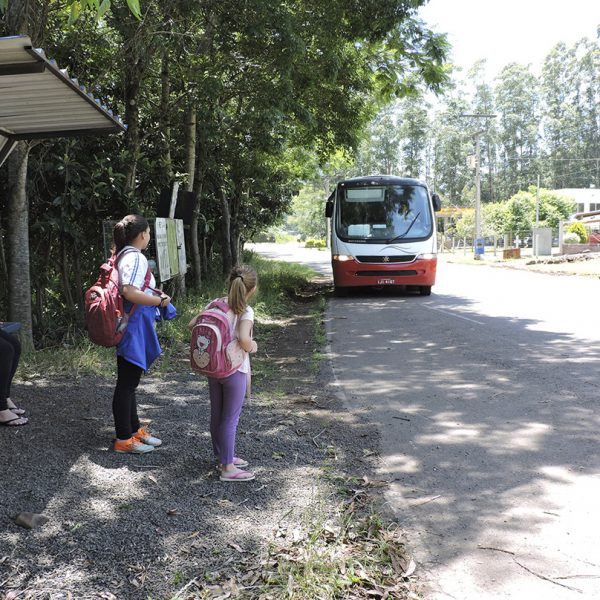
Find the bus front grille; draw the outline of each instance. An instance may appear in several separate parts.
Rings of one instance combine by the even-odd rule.
[[[402,263],[411,262],[416,259],[416,255],[388,255],[384,256],[356,256],[356,260],[363,263]]]
[[[371,277],[375,276],[382,277],[397,276],[402,277],[409,276],[413,276],[417,275],[417,270],[384,270],[380,271],[376,270],[372,270],[370,271],[357,271],[355,276],[364,277]]]

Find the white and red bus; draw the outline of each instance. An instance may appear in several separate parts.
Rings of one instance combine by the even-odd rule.
[[[331,218],[331,245],[334,286],[338,294],[346,292],[348,288],[362,286],[404,286],[418,290],[424,296],[430,295],[436,277],[437,259],[437,244],[435,212],[440,210],[441,204],[438,194],[431,194],[425,184],[415,179],[386,176],[357,177],[339,182],[326,203],[326,216]]]

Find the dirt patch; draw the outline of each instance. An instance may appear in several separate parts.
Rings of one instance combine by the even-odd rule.
[[[258,478],[248,483],[219,483],[208,435],[208,395],[205,381],[189,372],[183,355],[181,371],[161,378],[151,375],[143,378],[138,397],[140,415],[164,441],[162,448],[144,456],[116,455],[109,446],[113,435],[111,408],[113,380],[99,378],[38,380],[32,383],[16,382],[12,397],[27,409],[30,426],[0,432],[0,452],[4,459],[0,497],[0,591],[19,593],[18,598],[95,598],[158,599],[214,597],[228,593],[255,599],[269,569],[277,570],[276,562],[263,560],[269,549],[296,546],[317,519],[325,523],[343,502],[352,503],[376,492],[372,481],[378,444],[375,426],[347,415],[338,399],[327,390],[328,368],[315,369],[314,313],[324,286],[319,282],[290,298],[290,317],[278,323],[257,324],[256,335],[260,350],[252,399],[244,409],[240,423],[236,453],[249,461]],[[39,529],[25,530],[14,524],[13,517],[22,510],[45,515],[50,520]],[[223,582],[233,581],[235,591],[222,592]]]

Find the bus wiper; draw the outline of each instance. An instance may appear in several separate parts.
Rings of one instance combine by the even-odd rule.
[[[396,241],[405,237],[413,226],[418,218],[422,212],[418,212],[411,222],[407,229],[401,234],[392,239],[387,241],[388,245]]]

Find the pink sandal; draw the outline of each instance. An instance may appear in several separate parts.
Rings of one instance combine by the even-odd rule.
[[[239,470],[232,473],[228,474],[221,473],[220,478],[221,481],[235,482],[250,481],[255,479],[255,474],[251,472]]]

